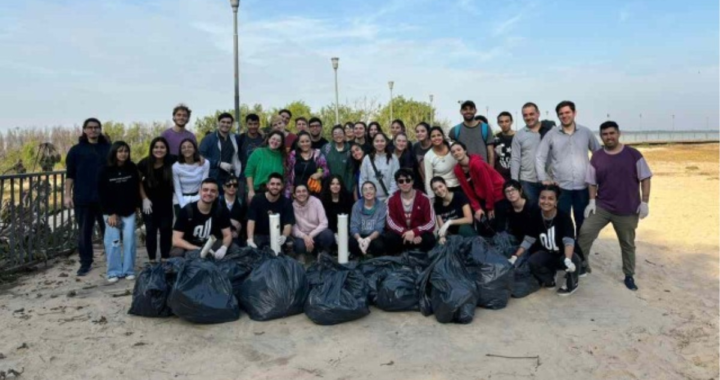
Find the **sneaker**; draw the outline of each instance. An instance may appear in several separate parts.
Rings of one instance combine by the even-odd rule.
[[[638,289],[634,281],[634,278],[631,276],[626,276],[624,282],[625,286],[630,290],[633,291],[637,291]]]
[[[79,277],[85,276],[89,273],[90,269],[90,267],[82,267],[76,272],[77,276],[81,276]]]
[[[568,296],[572,294],[578,289],[579,285],[580,284],[575,285],[572,289],[568,289],[567,284],[563,284],[558,290],[557,292],[559,296]]]
[[[135,280],[135,276],[133,275],[127,275],[125,278],[125,279],[130,281]]]
[[[110,277],[106,280],[110,283],[114,283],[118,282],[119,278],[117,277]]]

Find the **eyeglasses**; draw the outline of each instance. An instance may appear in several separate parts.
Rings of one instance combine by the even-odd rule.
[[[413,182],[413,181],[414,180],[410,179],[401,178],[397,180],[398,184],[409,184]]]
[[[226,186],[224,187],[231,188],[236,188],[238,187],[238,183],[228,183],[224,185]]]

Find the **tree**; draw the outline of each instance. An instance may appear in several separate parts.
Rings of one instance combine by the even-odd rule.
[[[304,117],[308,120],[312,116],[312,112],[310,107],[303,101],[299,100],[300,101],[294,101],[288,104],[281,108],[273,108],[270,114],[270,117],[277,114],[281,109],[285,109],[289,110],[292,114],[292,118],[289,125],[287,129],[292,132],[297,132],[295,129],[294,120],[299,117]]]
[[[404,122],[409,139],[413,140],[415,135],[414,128],[420,122],[429,122],[431,113],[435,111],[428,102],[421,102],[410,99],[406,99],[402,96],[397,96],[392,100],[393,108],[393,119],[399,119]],[[383,127],[382,129],[388,133],[391,122],[390,113],[390,105],[388,104],[381,108],[376,119]]]

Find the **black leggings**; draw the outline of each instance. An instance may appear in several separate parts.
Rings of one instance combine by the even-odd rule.
[[[155,210],[150,214],[142,214],[145,225],[146,233],[146,249],[150,260],[156,260],[157,242],[157,238],[158,230],[160,233],[160,250],[162,258],[169,258],[171,247],[172,249],[172,234],[173,212],[171,207],[166,210]]]

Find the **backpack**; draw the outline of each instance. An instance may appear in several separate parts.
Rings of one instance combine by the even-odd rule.
[[[460,124],[456,125],[451,131],[452,138],[454,141],[458,141],[461,129],[463,125],[461,122]],[[488,124],[481,122],[481,132],[483,141],[487,141],[489,135],[489,131],[490,129],[488,125]]]

